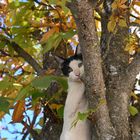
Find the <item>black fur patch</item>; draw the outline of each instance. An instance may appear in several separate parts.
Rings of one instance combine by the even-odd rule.
[[[73,56],[72,56],[66,59],[65,60],[62,64],[61,69],[64,75],[67,76],[69,75],[70,71],[69,63],[74,60],[81,60],[82,62],[82,54],[78,54]]]

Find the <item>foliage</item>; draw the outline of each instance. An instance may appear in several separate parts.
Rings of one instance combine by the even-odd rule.
[[[88,117],[88,119],[92,119],[93,114],[98,110],[98,107],[99,109],[102,105],[106,104],[106,101],[102,99],[103,100],[100,100],[96,107],[93,109],[89,109],[85,112],[79,112],[78,111],[77,116],[73,122],[72,121],[71,128],[76,126],[79,121],[83,121],[87,119]]]
[[[45,105],[49,106],[52,111],[58,119],[61,119],[63,115],[63,103],[58,101],[61,101],[62,94],[66,92],[67,86],[66,78],[56,75],[57,68],[50,67],[47,69],[45,69],[44,64],[44,59],[45,55],[50,53],[58,55],[62,57],[66,57],[73,54],[73,48],[78,45],[78,40],[75,22],[69,10],[65,5],[69,0],[43,0],[39,1],[35,0],[34,1],[4,0],[4,2],[0,3],[0,81],[0,119],[7,113],[8,113],[10,108],[14,108],[14,112],[12,118],[12,123],[21,123],[27,119],[29,114],[25,115],[27,110],[32,110],[36,114],[39,114],[40,111],[37,113],[36,105],[40,106],[40,108]],[[135,7],[140,5],[140,1],[133,0],[130,5],[127,4],[127,0],[115,0],[112,6],[112,13],[108,25],[108,31],[115,33],[117,29],[117,26],[126,27],[128,26],[129,22],[134,23],[140,23],[140,13]],[[14,49],[12,42],[16,43],[16,44],[31,56],[45,72],[39,76],[37,72],[34,68],[33,65],[28,62],[29,58],[21,57],[19,52]],[[136,52],[138,51],[136,42],[137,36],[130,34],[131,38],[125,49],[127,51],[131,54],[133,50]],[[47,93],[51,85],[57,82],[59,85],[58,90],[51,96]],[[99,13],[97,11],[93,11],[95,12],[96,25],[99,30],[97,31],[101,32],[100,21],[101,18]],[[130,21],[124,17],[127,14],[129,7],[131,12],[130,16],[134,19]],[[87,114],[83,114],[79,113],[78,115],[80,120],[83,120]],[[131,114],[135,114],[136,110],[132,107],[130,109]],[[103,5],[102,2],[99,6],[99,8],[103,9]],[[134,16],[134,11],[137,15],[137,17]],[[30,106],[26,105],[30,103]],[[99,36],[100,39],[100,33]]]
[[[133,106],[129,106],[129,111],[132,116],[136,116],[134,115],[138,114],[138,112],[137,108]]]

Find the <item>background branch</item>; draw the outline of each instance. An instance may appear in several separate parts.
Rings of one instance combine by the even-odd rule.
[[[25,59],[25,61],[29,63],[34,69],[38,74],[39,75],[43,72],[43,68],[39,65],[35,59],[23,49],[17,44],[15,42],[11,42],[7,39],[3,39],[8,43],[12,46],[12,47],[18,54],[18,55],[24,59]]]
[[[133,61],[131,62],[126,71],[127,75],[128,76],[125,76],[124,80],[127,81],[127,85],[131,85],[126,87],[128,88],[132,88],[136,78],[136,76],[140,71],[140,54],[137,54]]]
[[[32,130],[34,129],[30,127],[26,122],[22,121],[22,123],[27,130],[32,136],[34,140],[41,140],[41,139],[38,133],[34,130]]]

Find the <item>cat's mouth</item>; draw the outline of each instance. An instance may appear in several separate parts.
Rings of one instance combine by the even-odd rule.
[[[83,76],[79,76],[76,80],[79,82],[83,82],[84,80],[83,81]]]

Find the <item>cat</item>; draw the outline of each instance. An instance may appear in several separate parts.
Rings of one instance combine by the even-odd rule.
[[[61,69],[64,75],[68,77],[68,93],[65,104],[64,109],[64,120],[62,132],[60,138],[60,140],[91,140],[91,138],[89,120],[86,120],[82,121],[80,119],[76,125],[72,127],[72,125],[73,121],[76,119],[78,111],[79,112],[86,112],[88,108],[88,104],[87,100],[85,96],[85,85],[81,79],[84,74],[84,68],[81,54],[75,54],[75,55],[63,60],[63,61],[61,64]]]

